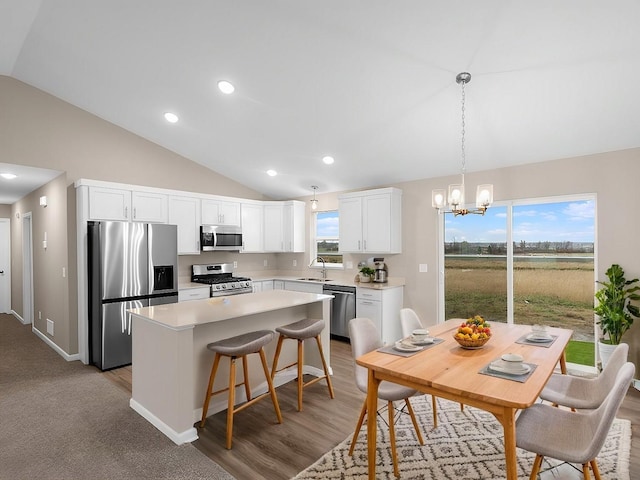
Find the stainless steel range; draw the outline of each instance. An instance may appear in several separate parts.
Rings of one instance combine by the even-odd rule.
[[[219,264],[210,264],[192,265],[192,282],[207,284],[211,285],[211,297],[227,296],[247,293],[251,293],[253,290],[251,279],[246,277],[233,277],[233,264],[227,263],[221,263]]]

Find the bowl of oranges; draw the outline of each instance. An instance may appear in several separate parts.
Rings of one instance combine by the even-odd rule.
[[[453,338],[459,343],[461,347],[468,349],[474,349],[481,348],[488,342],[491,337],[491,331],[490,326],[481,315],[476,315],[473,317],[468,319],[459,326]]]

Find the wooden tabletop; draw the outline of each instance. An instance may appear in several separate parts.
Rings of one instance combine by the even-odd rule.
[[[517,339],[531,332],[531,325],[519,325],[491,322],[492,337],[483,348],[474,350],[463,349],[452,337],[463,320],[455,319],[429,328],[431,336],[443,338],[444,342],[407,357],[374,351],[359,357],[356,363],[373,371],[376,378],[404,384],[425,392],[471,405],[487,404],[518,409],[527,408],[533,404],[562,356],[564,349],[572,334],[571,330],[550,328],[549,333],[558,337],[550,347],[516,344]],[[484,367],[505,353],[521,354],[525,362],[538,365],[530,377],[523,383],[478,373]]]

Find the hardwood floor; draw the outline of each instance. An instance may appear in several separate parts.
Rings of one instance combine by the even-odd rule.
[[[278,398],[284,421],[278,425],[273,407],[268,397],[235,416],[234,421],[233,448],[227,451],[224,445],[225,439],[226,411],[220,412],[208,418],[205,428],[199,431],[200,438],[193,445],[240,480],[249,479],[285,480],[294,476],[353,433],[364,396],[355,386],[353,375],[353,363],[348,343],[331,340],[331,362],[334,372],[332,379],[337,398],[330,400],[325,382],[319,382],[305,389],[303,411],[296,412],[297,396],[295,383],[291,382],[278,388]],[[640,478],[640,392],[631,387],[617,416],[632,421],[632,437],[630,467],[630,479]],[[125,391],[131,392],[131,372],[130,367],[104,372],[104,375]]]

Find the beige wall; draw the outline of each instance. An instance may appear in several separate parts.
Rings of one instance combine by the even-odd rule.
[[[79,177],[249,198],[262,198],[259,194],[192,162],[18,81],[0,75],[0,104],[4,108],[0,120],[0,161],[56,169],[66,172],[65,180],[58,178],[49,186],[55,190],[66,184],[68,229],[66,262],[68,270],[66,307],[50,307],[48,295],[38,306],[63,316],[66,308],[70,317],[64,339],[58,338],[58,323],[55,341],[69,353],[77,352],[75,301],[75,192],[71,184]],[[604,272],[611,263],[620,263],[630,277],[640,277],[640,259],[635,253],[636,239],[640,237],[640,225],[635,221],[634,210],[640,203],[640,192],[634,184],[640,176],[640,149],[628,150],[467,174],[466,181],[471,187],[481,183],[494,183],[496,201],[587,193],[597,194],[597,278],[604,278]],[[430,205],[431,189],[453,183],[457,176],[393,184],[403,190],[403,254],[386,256],[391,276],[406,277],[405,305],[415,309],[427,323],[435,323],[437,313],[437,215]],[[180,258],[180,276],[188,276],[190,264],[215,261],[238,260],[240,272],[251,274],[270,273],[276,271],[308,274],[309,254],[283,254],[277,255],[217,253]],[[21,310],[21,263],[13,264],[12,305],[17,312]],[[631,358],[640,366],[640,325],[635,325],[624,340],[631,344]],[[49,253],[40,252],[44,274],[60,280],[61,262],[49,262]],[[21,262],[20,232],[12,213],[12,241],[15,246],[14,260]],[[322,209],[337,209],[337,193],[317,195]],[[356,272],[356,268],[331,275],[336,278],[352,279]],[[345,259],[355,264],[367,255],[347,255]],[[418,263],[427,263],[428,273],[418,273]],[[32,194],[27,202],[34,202],[38,195]],[[292,260],[297,260],[298,267],[292,268]],[[40,238],[34,228],[34,241]]]
[[[77,345],[77,324],[69,321],[69,299],[67,225],[67,177],[63,174],[12,205],[12,309],[21,315],[25,314],[22,307],[23,283],[23,222],[26,214],[31,214],[33,254],[33,300],[34,308],[33,323],[35,328],[47,336],[65,352],[73,352],[72,345]],[[47,334],[47,319],[54,321],[54,335]],[[46,196],[48,205],[44,208],[39,205],[39,196]],[[45,231],[47,239],[46,250],[43,245]]]
[[[0,205],[0,218],[9,218],[11,214],[11,205]]]

